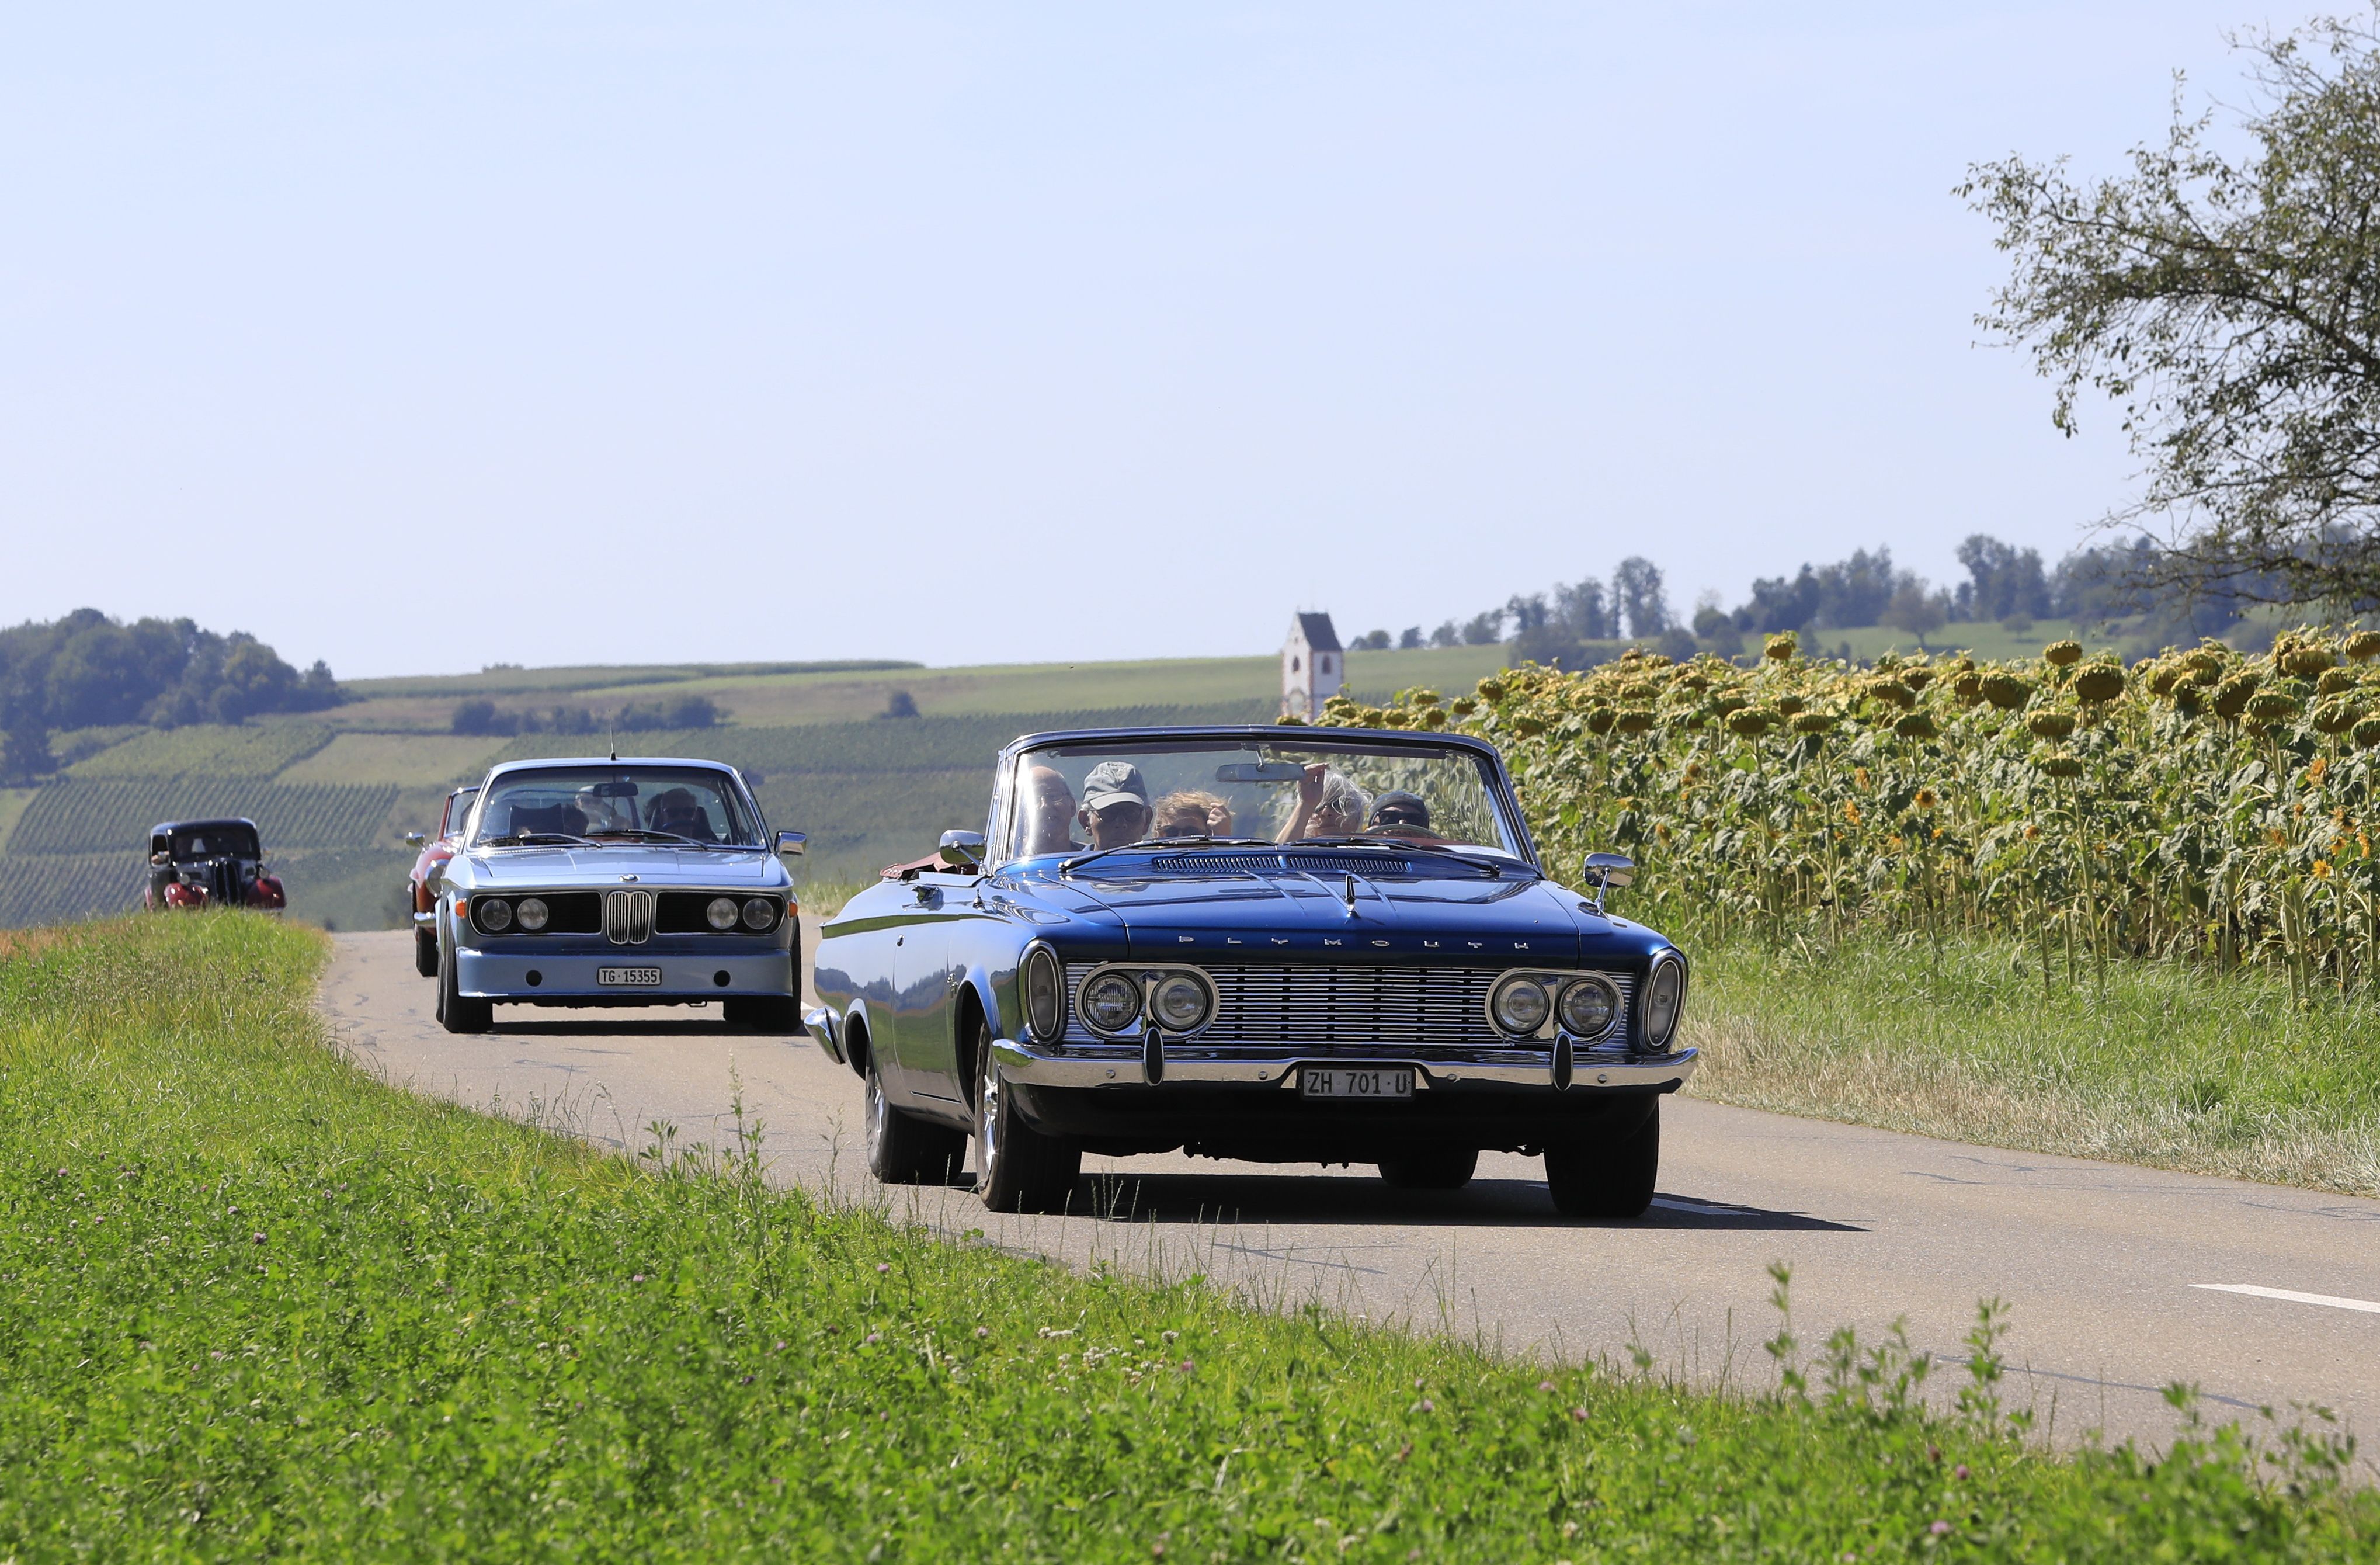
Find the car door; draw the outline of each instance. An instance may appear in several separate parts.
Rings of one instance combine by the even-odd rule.
[[[896,1000],[895,1047],[899,1080],[905,1094],[964,1111],[965,1089],[958,1079],[956,999],[965,970],[954,952],[953,921],[972,913],[977,875],[922,872],[910,884],[893,954]]]

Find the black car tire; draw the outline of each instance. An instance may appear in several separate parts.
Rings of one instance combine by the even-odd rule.
[[[865,1082],[866,1148],[868,1170],[879,1182],[889,1184],[946,1184],[955,1183],[965,1164],[965,1136],[961,1132],[919,1119],[889,1103],[871,1051]]]
[[[1014,1112],[1002,1111],[1004,1092],[992,1054],[992,1039],[988,1026],[979,1022],[974,1048],[976,1065],[976,1191],[990,1209],[1005,1212],[1062,1212],[1069,1206],[1080,1175],[1082,1153],[1079,1145],[1035,1130]]]
[[[1475,1172],[1478,1155],[1477,1149],[1435,1149],[1384,1160],[1378,1165],[1381,1179],[1393,1189],[1421,1191],[1451,1191],[1465,1187]]]
[[[415,966],[419,976],[428,978],[437,977],[440,971],[438,941],[434,930],[427,927],[418,927],[415,931],[414,951]]]
[[[731,1027],[763,1033],[792,1034],[800,1029],[798,1005],[795,998],[784,996],[741,996],[728,998],[722,1001],[723,1021]]]
[[[1613,1139],[1572,1141],[1547,1146],[1544,1156],[1548,1189],[1557,1209],[1566,1217],[1626,1220],[1643,1216],[1655,1195],[1659,1157],[1660,1118],[1657,1100],[1639,1125]]]
[[[457,964],[445,957],[442,949],[440,962],[438,1019],[449,1034],[479,1034],[488,1032],[492,1026],[493,1012],[492,1000],[460,997]]]

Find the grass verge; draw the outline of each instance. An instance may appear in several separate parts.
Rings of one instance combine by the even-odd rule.
[[[1716,1100],[1988,1145],[2103,1159],[2373,1196],[2380,1195],[2380,1046],[2368,1002],[2325,995],[2296,1006],[2285,982],[2251,974],[2213,980],[2179,963],[2112,962],[2101,990],[2085,969],[2073,986],[2058,968],[2046,989],[2039,954],[1987,940],[1865,940],[1778,948],[1749,941],[1694,941],[1695,982],[1688,1038],[1706,1051],[1693,1092]]]
[[[1963,1421],[1920,1412],[1904,1354],[1833,1342],[1810,1389],[1729,1399],[1575,1366],[1549,1372],[1459,1343],[1236,1305],[1199,1284],[1078,1274],[766,1187],[750,1150],[634,1161],[380,1086],[328,1051],[308,1002],[322,945],[300,928],[225,915],[85,926],[0,944],[0,1554],[18,1559],[271,1557],[911,1559],[1582,1559],[1591,1558],[2368,1558],[2380,1525],[2373,1498],[2338,1486],[2338,1445],[2284,1441],[2267,1471],[2231,1431],[2191,1432],[2160,1462],[2122,1450],[2058,1461],[2015,1439],[1978,1381]]]

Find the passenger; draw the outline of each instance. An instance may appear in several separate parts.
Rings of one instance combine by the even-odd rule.
[[[634,831],[638,827],[629,807],[617,800],[598,795],[594,784],[590,784],[579,790],[569,808],[580,816],[580,823],[575,827],[565,825],[560,828],[577,836]]]
[[[1049,767],[1034,767],[1027,772],[1024,807],[1024,856],[1080,851],[1085,845],[1071,835],[1077,807],[1075,797],[1062,773]]]
[[[1126,845],[1147,835],[1152,817],[1147,786],[1137,768],[1127,761],[1102,761],[1086,776],[1078,821],[1089,834],[1092,848],[1104,849]]]
[[[666,790],[652,800],[647,812],[651,830],[693,838],[698,841],[716,841],[716,836],[706,810],[690,789],[681,787]]]
[[[1199,790],[1182,790],[1160,798],[1154,806],[1155,836],[1160,838],[1232,835],[1234,823],[1230,805],[1218,795]]]
[[[1300,782],[1296,809],[1275,841],[1284,843],[1304,839],[1354,835],[1362,831],[1370,802],[1361,788],[1336,769],[1320,762],[1307,764]]]

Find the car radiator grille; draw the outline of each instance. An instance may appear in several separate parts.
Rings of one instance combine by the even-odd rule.
[[[1389,1043],[1419,1050],[1506,1043],[1486,1020],[1486,1000],[1500,969],[1429,969],[1336,966],[1209,966],[1204,968],[1218,988],[1218,1019],[1197,1037],[1201,1045],[1290,1045],[1326,1052]],[[1099,964],[1075,963],[1067,964],[1068,1042],[1101,1042],[1073,1014],[1072,997]],[[1624,1035],[1633,979],[1628,973],[1606,972],[1622,997],[1621,1017],[1603,1047],[1614,1047]]]

